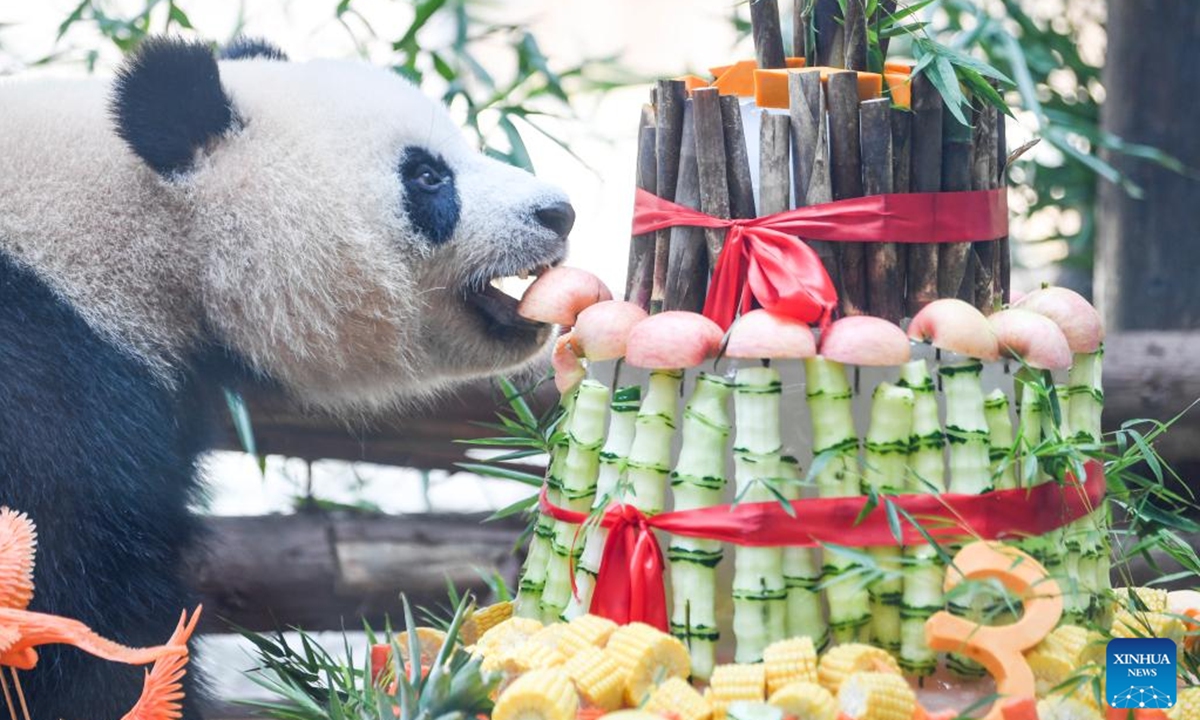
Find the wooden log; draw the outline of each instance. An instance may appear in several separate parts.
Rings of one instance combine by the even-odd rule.
[[[629,252],[625,298],[645,310],[649,311],[653,285],[655,249],[655,235],[651,233],[632,237]],[[636,187],[652,193],[656,192],[656,155],[655,138],[656,130],[654,124],[645,124],[640,129],[638,137],[638,149],[636,175]]]
[[[698,88],[693,93],[692,98],[695,132],[695,150],[697,161],[699,181],[700,209],[711,217],[730,218],[730,199],[723,124],[719,91],[715,88]],[[723,247],[726,231],[720,228],[705,230],[708,265],[711,272]]]
[[[756,212],[750,165],[739,100],[734,96],[722,96],[720,100],[728,177],[730,212],[732,218],[756,218]]]
[[[401,516],[363,516],[317,513],[306,514],[207,518],[205,539],[185,560],[188,576],[205,607],[201,632],[228,631],[231,624],[259,632],[294,625],[309,631],[361,628],[363,618],[379,629],[386,617],[403,618],[399,595],[402,590],[413,605],[433,607],[447,603],[447,580],[461,591],[469,590],[486,599],[489,592],[482,574],[496,571],[512,583],[521,560],[514,551],[524,523],[519,517],[483,524],[484,514],[440,514]]]
[[[974,127],[972,149],[971,188],[975,190],[990,190],[996,187],[996,175],[997,139],[996,135],[997,109],[989,104],[977,99],[980,105],[974,114]],[[972,252],[975,258],[975,269],[974,284],[971,294],[975,306],[985,314],[989,314],[995,310],[996,296],[996,271],[993,262],[996,257],[996,240],[986,240],[972,243]]]
[[[762,110],[760,129],[760,210],[763,216],[788,210],[790,206],[791,186],[791,175],[789,155],[790,117]]]
[[[703,229],[689,226],[675,226],[670,229],[668,274],[663,309],[699,312],[703,307],[708,277],[708,261]],[[677,204],[694,209],[700,209],[700,194],[693,100],[687,99],[684,106],[681,149],[675,198]]]
[[[907,193],[911,191],[911,154],[912,112],[906,109],[894,106],[890,110],[889,116],[892,142],[892,193]],[[909,243],[897,243],[896,248],[899,282],[899,293],[900,315],[904,317],[907,307],[908,280],[907,275],[908,257],[911,246]]]
[[[912,192],[936,192],[941,190],[943,103],[939,93],[923,72],[912,79],[912,125],[910,179]],[[938,274],[939,246],[931,243],[909,244],[906,270],[907,280],[906,302],[908,315],[913,316],[929,303],[938,298]]]
[[[815,6],[812,22],[815,27],[816,39],[816,51],[817,65],[832,67],[841,67],[845,57],[844,35],[841,23],[842,15],[839,0],[814,0]]]
[[[781,26],[781,18],[777,0],[749,0],[752,32],[758,66],[760,68],[782,68],[786,66]]]
[[[685,85],[682,81],[668,80],[658,80],[655,91],[656,103],[656,194],[664,199],[675,201],[682,136],[683,111],[687,96]],[[661,309],[665,298],[670,254],[671,228],[657,231],[655,245],[655,262],[652,291],[651,312]]]
[[[998,288],[998,294],[1002,304],[1006,305],[1011,302],[1011,252],[1009,236],[1005,236],[997,243],[996,260],[996,277]],[[996,130],[997,140],[997,157],[996,168],[997,172],[996,187],[1007,188],[1007,163],[1006,118],[1005,113],[998,113]]]
[[[856,73],[851,71],[830,73],[826,85],[829,121],[832,192],[834,201],[862,196],[858,89]],[[862,242],[837,242],[835,246],[841,279],[840,308],[843,315],[857,315],[867,312],[865,252]]]
[[[814,48],[810,46],[810,37],[812,4],[807,0],[796,0],[793,4],[793,32],[792,57],[805,57],[809,66],[815,65],[815,57],[809,57],[809,52]]]
[[[862,71],[868,71],[868,47],[867,18],[865,4],[865,0],[844,0],[845,7],[843,31],[845,39],[844,56],[844,66],[847,70]]]
[[[886,194],[893,192],[893,154],[890,112],[891,101],[885,97],[862,102],[860,108],[860,122],[863,186],[864,195]],[[871,314],[899,324],[903,316],[903,281],[896,243],[871,242],[866,244],[868,307]]]
[[[947,110],[943,112],[943,131],[941,185],[942,191],[965,191],[971,188],[971,127],[957,121]],[[958,297],[967,273],[971,247],[971,243],[943,243],[938,246],[938,296],[945,298]]]
[[[789,90],[793,169],[795,180],[795,207],[803,207],[832,201],[832,194],[828,153],[828,129],[824,89],[817,73],[802,73],[789,75]],[[808,241],[823,263],[840,297],[842,293],[836,255],[833,243],[821,241]]]

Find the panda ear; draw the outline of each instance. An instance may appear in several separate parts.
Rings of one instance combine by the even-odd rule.
[[[286,62],[289,58],[280,48],[262,38],[255,38],[243,36],[239,36],[220,50],[219,59],[226,60],[261,59]]]
[[[199,149],[234,126],[235,116],[231,101],[222,88],[216,59],[208,46],[175,38],[148,38],[116,74],[110,108],[118,134],[140,158],[161,175],[168,176],[184,172],[190,168]]]

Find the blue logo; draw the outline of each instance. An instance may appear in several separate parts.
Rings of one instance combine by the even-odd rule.
[[[1165,709],[1172,708],[1176,702],[1177,671],[1176,664],[1177,649],[1174,641],[1163,638],[1117,638],[1109,641],[1107,645],[1106,682],[1107,705],[1120,709],[1133,709],[1142,708]]]

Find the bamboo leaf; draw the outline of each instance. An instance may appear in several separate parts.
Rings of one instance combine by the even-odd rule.
[[[543,480],[541,476],[517,470],[480,463],[458,462],[454,465],[461,470],[475,473],[483,476],[516,481],[534,487],[541,487]]]

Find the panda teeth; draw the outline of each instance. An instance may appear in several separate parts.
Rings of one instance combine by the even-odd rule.
[[[525,273],[524,278],[519,275],[515,276],[501,277],[492,279],[489,284],[501,292],[510,297],[517,300],[521,299],[526,291],[533,281],[529,273]]]

